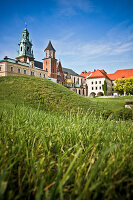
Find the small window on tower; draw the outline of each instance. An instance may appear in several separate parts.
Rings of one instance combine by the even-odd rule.
[[[27,51],[29,51],[29,47],[27,47]]]
[[[46,69],[46,73],[48,71],[47,67]]]
[[[51,51],[50,53],[50,58],[51,56]]]
[[[21,50],[22,52],[22,48],[21,46]]]
[[[47,62],[46,60],[46,64],[47,66]]]
[[[47,58],[47,54],[46,52],[46,56]]]

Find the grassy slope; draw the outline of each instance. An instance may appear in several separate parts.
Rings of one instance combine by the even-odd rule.
[[[94,110],[98,112],[101,111],[110,109],[111,110],[117,110],[124,106],[125,101],[123,98],[122,100],[116,99],[90,99],[80,96],[69,90],[63,86],[54,83],[48,80],[39,78],[31,77],[21,77],[17,76],[19,77],[4,77],[0,78],[0,107],[7,106],[9,102],[15,104],[23,104],[28,105],[34,107],[38,107],[39,102],[40,104],[41,109],[46,110],[62,112],[70,111],[72,110],[76,112],[77,112],[78,108],[82,108],[85,112],[88,109]]]
[[[109,199],[119,199],[123,200],[132,198],[133,193],[131,189],[133,185],[132,179],[133,175],[133,150],[132,145],[133,137],[131,120],[125,121],[105,120],[89,111],[83,116],[80,111],[75,115],[60,115],[60,112],[70,111],[72,110],[76,111],[78,106],[84,110],[95,108],[101,110],[103,105],[93,102],[94,100],[84,98],[59,85],[44,79],[24,77],[5,77],[0,79],[0,170],[0,199],[51,199]],[[40,101],[40,108],[37,107]]]
[[[41,109],[46,110],[62,112],[69,111],[73,110],[77,112],[78,108],[82,108],[83,110],[87,110],[88,108],[92,108],[92,109],[97,107],[97,103],[94,103],[87,99],[80,96],[69,90],[63,86],[54,83],[48,80],[39,78],[31,77],[4,77],[0,78],[0,93],[1,105],[6,104],[6,107],[7,106],[9,102],[15,104],[23,104],[38,107],[39,102],[40,103]],[[100,110],[100,106],[95,110]]]

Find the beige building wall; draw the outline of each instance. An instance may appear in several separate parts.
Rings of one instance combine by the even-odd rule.
[[[86,79],[86,83],[88,87],[88,96],[90,96],[90,95],[93,91],[96,95],[97,96],[99,92],[102,92],[104,95],[104,92],[102,88],[102,84],[103,86],[105,79],[107,83],[107,95],[112,95],[112,84],[111,80],[108,79],[104,77],[101,78],[96,78]]]
[[[48,79],[48,72],[45,71],[37,68],[35,67],[28,66],[24,66],[20,64],[5,62],[1,63],[0,64],[0,76],[32,76],[46,78]]]

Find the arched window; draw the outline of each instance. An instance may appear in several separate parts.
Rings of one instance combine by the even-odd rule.
[[[29,51],[29,47],[27,47],[27,51]]]
[[[46,64],[47,66],[47,62],[46,60]]]
[[[22,52],[22,48],[21,46],[21,50]]]
[[[79,89],[79,94],[80,96],[81,92]]]
[[[75,76],[74,78],[74,85],[75,83]]]

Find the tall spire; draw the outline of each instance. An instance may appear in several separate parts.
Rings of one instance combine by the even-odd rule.
[[[32,47],[33,46],[31,41],[29,39],[29,32],[28,32],[26,23],[25,22],[25,27],[22,33],[22,38],[18,45],[19,45],[18,57],[16,58],[19,59],[21,57],[27,57],[31,60],[34,60],[34,57]]]

